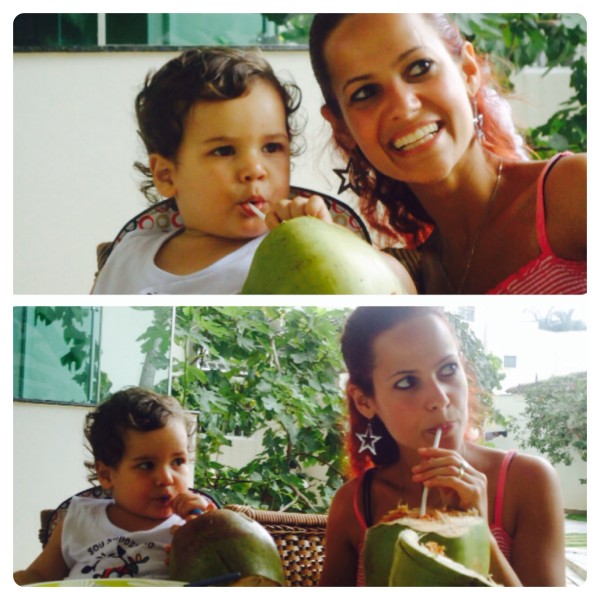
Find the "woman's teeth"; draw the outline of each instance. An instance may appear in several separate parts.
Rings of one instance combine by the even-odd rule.
[[[425,143],[431,139],[439,129],[438,123],[432,123],[423,127],[422,127],[407,135],[397,139],[392,142],[392,147],[397,150],[409,150]]]

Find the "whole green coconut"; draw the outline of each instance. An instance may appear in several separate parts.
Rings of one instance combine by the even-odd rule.
[[[177,529],[173,537],[169,561],[169,579],[177,581],[202,581],[238,572],[242,576],[231,585],[238,586],[283,586],[285,582],[282,562],[275,542],[265,528],[255,521],[243,515],[227,509],[220,509],[206,512]]]
[[[241,294],[405,294],[405,289],[380,252],[355,234],[339,225],[326,223],[315,217],[305,216],[285,221],[273,229],[260,244],[256,252]]]

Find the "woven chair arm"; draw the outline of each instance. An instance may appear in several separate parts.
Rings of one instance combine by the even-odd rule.
[[[320,528],[325,529],[327,522],[327,515],[323,514],[296,513],[262,510],[243,505],[226,505],[225,508],[241,513],[263,524],[276,525],[284,525],[308,527]]]

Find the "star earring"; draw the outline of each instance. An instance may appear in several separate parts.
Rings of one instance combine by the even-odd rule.
[[[369,450],[373,455],[377,454],[375,446],[377,442],[381,439],[381,436],[374,435],[372,429],[371,421],[369,421],[366,431],[362,434],[358,433],[354,434],[359,438],[361,444],[359,449],[359,453]]]

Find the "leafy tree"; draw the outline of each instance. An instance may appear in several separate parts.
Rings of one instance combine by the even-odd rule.
[[[197,457],[196,481],[200,486],[216,490],[222,501],[250,504],[264,508],[323,512],[343,478],[342,432],[339,425],[343,409],[339,377],[343,369],[338,339],[347,311],[316,308],[236,307],[185,307],[177,310],[176,340],[184,355],[177,361],[173,392],[187,408],[199,411],[200,435]],[[263,450],[240,469],[230,468],[219,462],[218,454],[222,446],[232,445],[228,435],[249,436],[261,434]],[[321,467],[319,475],[313,473],[314,467]]]
[[[523,414],[526,423],[521,426],[515,425],[515,434],[520,443],[538,450],[554,464],[563,463],[570,466],[574,457],[579,456],[585,463],[587,459],[587,373],[579,373],[560,377],[553,377],[545,381],[517,387],[509,391],[523,394],[525,398],[525,407]]]
[[[544,66],[548,72],[556,67],[567,67],[571,69],[570,85],[574,93],[547,122],[526,132],[529,144],[542,157],[554,154],[559,151],[570,150],[574,152],[584,152],[587,148],[587,62],[584,54],[587,42],[587,28],[585,19],[581,15],[568,13],[465,13],[453,15],[462,31],[480,52],[489,55],[501,77],[501,81],[506,89],[512,89],[511,75],[529,66]]]

